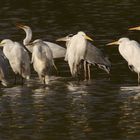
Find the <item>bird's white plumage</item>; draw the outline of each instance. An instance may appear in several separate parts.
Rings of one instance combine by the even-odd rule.
[[[121,38],[121,40],[120,38],[118,42],[119,44],[119,51],[122,56],[128,63],[128,65],[132,65],[133,67],[135,72],[139,73],[140,71],[140,47],[139,43],[133,40],[131,40],[127,38]]]
[[[85,36],[85,33],[83,32],[78,32],[77,34],[72,37],[71,38],[68,44],[67,45],[67,49],[65,59],[65,61],[69,61],[68,62],[70,69],[72,75],[75,76],[77,72],[77,68],[80,63],[81,60],[84,59],[86,50],[86,44],[87,42],[84,36]]]
[[[19,74],[24,78],[29,79],[30,77],[30,61],[29,56],[27,52],[23,47],[22,45],[17,42],[13,42],[13,41],[9,39],[5,39],[0,43],[3,44],[3,51],[5,55],[9,61],[11,67],[15,74]]]
[[[128,38],[127,38],[123,37],[125,38],[120,38],[118,41],[107,44],[108,45],[112,45],[114,44],[119,45],[119,51],[123,58],[128,62],[128,67],[129,65],[130,70],[135,71],[138,75],[138,83],[140,83],[140,44],[137,42],[133,40],[131,40]]]
[[[46,79],[47,80],[49,80],[44,78],[47,77],[48,79],[50,71],[54,64],[53,59],[53,55],[51,50],[42,40],[38,39],[39,40],[36,40],[33,42],[34,46],[33,44],[32,60],[33,65],[34,69],[38,74],[39,77],[41,81],[47,83]]]
[[[54,43],[46,41],[42,41],[47,44],[51,50],[53,54],[53,58],[60,58],[65,57],[66,49]]]

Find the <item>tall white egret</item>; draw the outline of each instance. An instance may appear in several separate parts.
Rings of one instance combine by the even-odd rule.
[[[140,44],[137,42],[133,40],[131,40],[128,38],[120,38],[119,40],[108,44],[106,45],[119,45],[119,51],[123,58],[128,62],[128,67],[129,65],[130,70],[136,72],[138,75],[138,85],[140,82]]]
[[[49,78],[50,73],[53,66],[54,66],[53,55],[51,50],[48,45],[41,40],[42,39],[38,39],[34,41],[33,44],[32,59],[32,61],[34,69],[38,74],[39,78],[42,82],[42,83],[46,84],[44,83],[48,84]]]
[[[96,47],[89,42],[87,40],[86,47],[86,51],[84,59],[84,63],[85,73],[85,78],[87,77],[86,72],[86,66],[85,64],[88,63],[87,65],[88,71],[88,77],[90,80],[90,66],[91,64],[96,65],[100,68],[104,70],[109,74],[110,72],[111,63],[108,58],[108,57],[103,54],[101,50]],[[56,41],[65,41],[66,43],[66,47],[68,48],[70,41],[71,40],[73,35],[71,34],[69,35],[68,36],[57,39]]]
[[[66,40],[66,44],[67,48],[65,57],[65,61],[69,61],[68,62],[70,68],[70,71],[73,77],[75,77],[78,73],[80,71],[78,71],[80,64],[81,60],[84,60],[86,52],[87,40],[87,39],[91,41],[93,40],[85,34],[85,33],[81,31],[79,32],[75,35],[71,36],[73,37],[68,38],[66,38],[70,40]],[[57,41],[59,41],[58,39]]]
[[[4,47],[3,48],[3,52],[6,57],[9,61],[10,65],[12,69],[15,74],[18,74],[22,76],[22,78],[29,79],[30,77],[30,61],[29,56],[27,52],[23,47],[22,45],[17,42],[15,42],[9,39],[5,39],[0,42],[0,46]],[[16,75],[15,77],[15,83],[16,81]]]
[[[6,58],[1,50],[0,51],[0,79],[1,83],[3,86],[7,86],[8,84],[7,80],[8,70],[8,64]]]
[[[66,49],[54,43],[46,41],[42,41],[45,43],[49,46],[52,51],[53,55],[53,58],[61,58],[65,56],[66,50]],[[25,40],[24,38],[23,43],[28,50],[32,53],[32,46],[30,45],[29,44],[32,38],[32,31],[30,27],[25,25],[19,24],[17,24],[17,27],[23,29],[25,31],[26,35]]]

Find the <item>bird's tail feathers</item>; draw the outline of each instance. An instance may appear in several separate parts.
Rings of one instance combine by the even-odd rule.
[[[98,64],[97,64],[99,68],[104,70],[105,71],[109,74],[110,74],[110,67],[104,65]]]

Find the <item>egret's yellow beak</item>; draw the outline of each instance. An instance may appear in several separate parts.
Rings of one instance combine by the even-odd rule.
[[[106,44],[107,46],[114,45],[119,45],[118,41],[117,41],[110,43]]]
[[[84,35],[85,39],[92,41],[94,40],[89,37],[90,36],[85,35],[85,37]]]
[[[127,29],[130,30],[140,30],[140,26],[136,27],[134,27]]]
[[[56,39],[56,41],[67,41],[67,38],[65,37],[61,37],[63,38]]]

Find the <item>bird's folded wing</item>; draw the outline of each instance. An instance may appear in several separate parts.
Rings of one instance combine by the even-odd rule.
[[[107,56],[104,55],[102,51],[93,45],[89,42],[88,41],[86,55],[85,56],[85,60],[90,63],[95,64],[99,64],[107,66],[109,66],[110,68],[111,64]]]
[[[61,46],[51,42],[48,42],[44,41],[44,43],[45,43],[49,46],[52,51],[53,55],[53,58],[61,58],[65,57],[66,49],[62,47]]]

